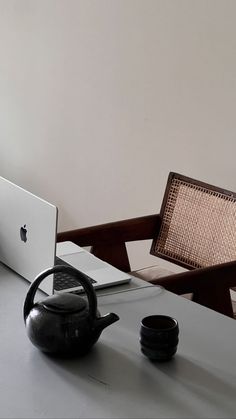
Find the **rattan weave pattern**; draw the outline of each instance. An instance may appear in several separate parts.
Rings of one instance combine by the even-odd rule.
[[[161,229],[157,240],[155,244],[154,251],[156,255],[162,256],[189,267],[196,268],[214,265],[220,263],[231,261],[236,259],[236,198],[201,186],[183,181],[182,179],[174,178],[171,184],[163,216]]]

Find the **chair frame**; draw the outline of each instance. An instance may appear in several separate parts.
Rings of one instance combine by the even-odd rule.
[[[154,234],[160,229],[161,221],[160,214],[140,217],[114,222],[94,226],[78,229],[62,232],[57,234],[57,242],[67,241],[71,241],[82,247],[92,246],[91,253],[125,272],[130,272],[131,268],[127,251],[125,244],[126,242],[146,240],[154,238]]]
[[[57,242],[67,241],[71,241],[82,247],[86,247],[91,246],[91,253],[121,270],[125,272],[130,272],[131,268],[126,246],[127,242],[146,240],[151,239],[155,241],[160,231],[162,220],[164,206],[168,191],[168,182],[160,214],[150,215],[78,229],[57,233]],[[161,285],[166,289],[179,295],[187,293],[193,293],[193,301],[226,315],[230,317],[234,317],[230,293],[230,288],[236,287],[236,260],[202,268],[194,268],[187,266],[191,270],[181,273],[175,274],[154,280],[150,281],[153,285]],[[213,186],[202,182],[195,181],[202,186]],[[170,182],[172,176],[177,174],[171,172],[167,181]],[[212,187],[217,191],[223,191],[220,188]],[[232,197],[232,192],[223,190]],[[187,180],[191,179],[184,176],[178,175]],[[180,263],[173,262],[182,266],[186,266]],[[153,246],[151,252],[153,254]]]

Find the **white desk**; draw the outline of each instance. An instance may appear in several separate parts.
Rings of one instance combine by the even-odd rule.
[[[88,355],[80,359],[72,360],[58,360],[51,358],[34,348],[26,335],[22,313],[23,302],[29,284],[0,264],[0,381],[1,385],[0,400],[0,418],[168,418],[233,418],[236,414],[236,321],[223,316],[156,287],[98,298],[98,305],[102,314],[112,310],[120,316],[120,321],[104,330],[99,341]],[[152,363],[141,354],[139,344],[139,323],[143,316],[158,313],[174,316],[180,322],[180,341],[177,354],[171,362],[161,364]]]

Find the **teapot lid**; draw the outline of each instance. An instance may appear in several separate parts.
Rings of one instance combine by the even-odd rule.
[[[62,314],[69,313],[67,314],[72,313],[83,311],[87,306],[87,304],[85,300],[81,297],[68,293],[63,293],[55,295],[54,295],[47,298],[43,301],[42,300],[42,305],[48,310],[58,313],[64,313]]]

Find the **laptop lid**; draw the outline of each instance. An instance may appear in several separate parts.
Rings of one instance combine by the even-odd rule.
[[[54,265],[58,214],[57,207],[49,203],[0,176],[0,261],[9,267],[29,281],[32,282],[37,275],[44,270]],[[45,279],[41,284],[40,288],[48,294],[53,294],[53,279],[51,275]]]
[[[4,178],[0,176],[0,261],[12,269],[27,280],[32,282],[38,274],[48,268],[53,267],[55,263],[57,226],[58,212],[57,207]],[[74,243],[57,244],[57,254],[60,258],[60,263],[64,264],[68,264],[84,273],[92,279],[94,288],[101,288],[108,287],[130,281],[131,277],[127,274],[102,261]],[[57,278],[50,275],[43,280],[38,288],[50,295],[57,291]],[[70,285],[63,281],[61,292],[81,291],[82,287],[78,283]]]

